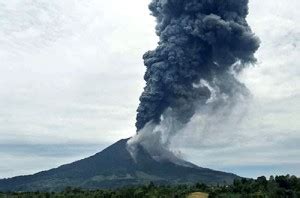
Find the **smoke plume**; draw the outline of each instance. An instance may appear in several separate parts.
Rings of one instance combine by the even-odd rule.
[[[248,97],[248,89],[235,77],[247,66],[256,62],[254,54],[259,47],[259,40],[253,33],[246,20],[248,13],[248,0],[152,0],[149,7],[157,22],[156,32],[159,37],[158,47],[154,50],[144,54],[144,63],[147,69],[144,77],[146,85],[140,99],[140,103],[137,110],[136,127],[138,135],[131,142],[147,139],[147,145],[159,145],[152,141],[163,142],[167,145],[174,134],[185,126],[199,109],[205,109],[208,104],[211,108],[210,112],[220,107],[233,105],[238,99]],[[159,134],[164,140],[158,140],[149,134]]]

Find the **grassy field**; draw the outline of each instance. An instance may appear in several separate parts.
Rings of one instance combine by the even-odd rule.
[[[189,194],[187,198],[208,198],[209,195],[206,193],[198,192],[194,192],[196,193],[191,193],[190,196]]]

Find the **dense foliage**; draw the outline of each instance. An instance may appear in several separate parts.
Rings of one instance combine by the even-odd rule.
[[[235,180],[233,184],[229,186],[209,186],[202,184],[171,186],[155,186],[152,182],[148,185],[144,186],[131,187],[112,190],[86,190],[68,187],[63,192],[18,192],[0,193],[0,198],[61,198],[65,197],[72,198],[113,198],[142,198],[147,197],[151,198],[160,197],[165,198],[172,197],[177,198],[186,197],[193,192],[207,192],[211,198],[260,198],[300,198],[300,179],[294,176],[279,176],[273,177],[272,175],[268,181],[264,176],[255,179],[247,179]]]

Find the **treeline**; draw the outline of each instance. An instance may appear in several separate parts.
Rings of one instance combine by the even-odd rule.
[[[112,190],[85,190],[78,188],[67,187],[63,192],[18,192],[0,193],[0,198],[74,198],[157,198],[186,198],[190,193],[197,192],[203,192],[208,193],[210,198],[300,198],[300,179],[294,176],[277,176],[275,177],[271,176],[268,180],[263,176],[256,179],[245,179],[235,180],[233,184],[228,186],[221,185],[213,186],[208,186],[200,183],[193,185],[163,186],[157,186],[152,183],[148,185],[142,186],[124,188]]]
[[[238,198],[300,198],[300,179],[295,176],[285,175],[287,176],[275,176],[277,177],[271,176],[268,181],[264,176],[256,178],[256,180],[252,179],[247,179],[235,180],[233,184],[229,186],[216,187],[209,187],[207,192],[209,192],[211,198],[223,198],[227,197]]]

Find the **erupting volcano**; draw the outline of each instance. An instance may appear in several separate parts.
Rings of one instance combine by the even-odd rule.
[[[210,116],[214,116],[225,106],[230,108],[250,95],[245,85],[239,81],[236,77],[244,68],[256,62],[254,54],[259,47],[259,40],[251,30],[246,20],[248,13],[248,0],[153,0],[149,7],[157,22],[156,32],[159,37],[158,47],[154,51],[149,51],[143,56],[146,69],[145,77],[146,85],[140,99],[136,120],[136,136],[128,140],[122,140],[93,156],[61,167],[29,176],[17,177],[0,181],[0,190],[58,190],[68,186],[91,188],[108,188],[142,184],[152,181],[157,183],[170,184],[201,182],[211,184],[232,183],[237,175],[202,168],[176,157],[169,148],[172,138],[189,123],[193,116],[202,114],[204,109],[209,109]]]

